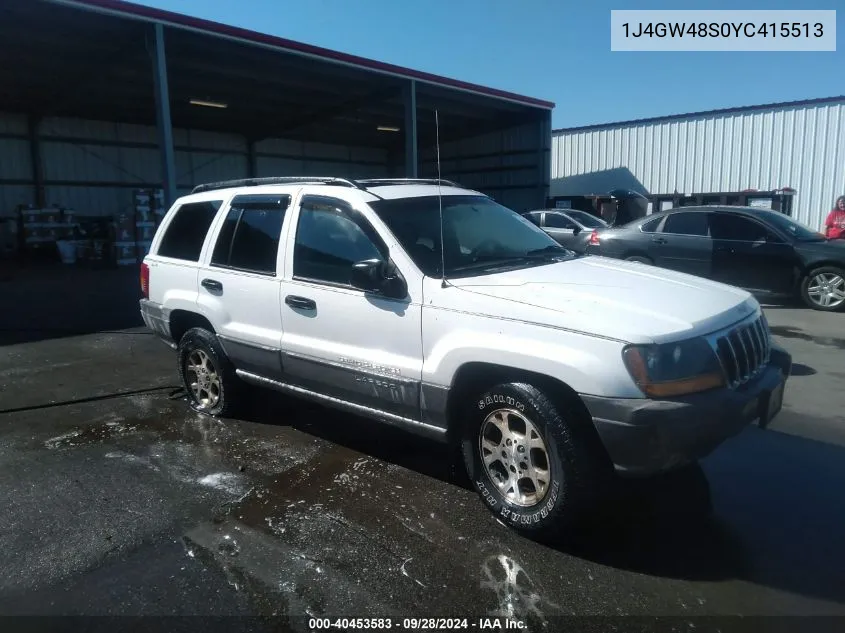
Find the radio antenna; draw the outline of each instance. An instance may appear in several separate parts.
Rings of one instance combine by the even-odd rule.
[[[435,109],[436,145],[437,179],[438,193],[439,215],[440,240],[441,248],[441,288],[446,288],[445,263],[445,254],[444,227],[442,201],[441,178],[440,148],[439,139],[439,114],[437,109]]]

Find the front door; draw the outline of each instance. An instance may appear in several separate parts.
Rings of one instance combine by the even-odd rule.
[[[717,280],[750,290],[781,294],[790,292],[794,278],[794,270],[797,263],[793,247],[758,220],[733,213],[712,213],[710,222],[714,243],[714,276]]]
[[[560,244],[566,247],[572,246],[576,241],[576,235],[580,231],[580,227],[570,219],[561,213],[550,211],[545,211],[543,221],[543,229],[554,239]]]
[[[236,368],[270,378],[278,378],[281,374],[281,359],[279,347],[283,327],[279,305],[281,259],[279,255],[280,236],[285,214],[290,204],[291,196],[284,194],[269,195],[239,195],[233,199],[226,214],[214,229],[216,233],[206,261],[199,271],[199,290],[198,303],[200,310],[216,325],[218,337],[228,356]]]
[[[711,276],[712,241],[709,235],[707,214],[702,212],[677,212],[667,216],[661,231],[651,234],[651,242],[648,252],[656,265],[705,278]]]
[[[409,298],[397,300],[371,294],[355,288],[350,284],[352,267],[355,262],[376,258],[386,260],[389,254],[383,242],[366,218],[344,201],[324,196],[304,195],[291,228],[294,246],[287,260],[281,295],[281,309],[285,327],[282,343],[285,380],[303,389],[418,421],[422,358],[420,289],[409,288]]]

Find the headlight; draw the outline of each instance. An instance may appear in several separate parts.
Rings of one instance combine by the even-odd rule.
[[[650,397],[669,397],[699,392],[723,386],[726,382],[717,356],[707,341],[700,338],[675,343],[656,345],[628,345],[623,351],[623,359],[630,374],[644,394]]]

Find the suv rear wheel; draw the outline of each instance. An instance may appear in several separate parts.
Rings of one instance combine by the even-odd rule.
[[[178,354],[179,374],[191,405],[196,410],[210,415],[225,417],[233,413],[241,383],[234,372],[234,368],[226,356],[216,336],[204,328],[192,328],[185,333],[179,343]]]
[[[478,396],[470,406],[462,440],[463,455],[469,477],[489,508],[501,521],[518,530],[540,536],[574,527],[597,498],[601,469],[600,458],[576,430],[574,419],[566,419],[543,392],[531,385],[523,383],[504,383]]]

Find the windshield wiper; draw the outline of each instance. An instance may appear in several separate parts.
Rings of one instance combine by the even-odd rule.
[[[525,256],[533,258],[539,256],[543,257],[551,255],[552,256],[567,256],[574,253],[570,250],[558,245],[551,245],[544,247],[527,251]]]

